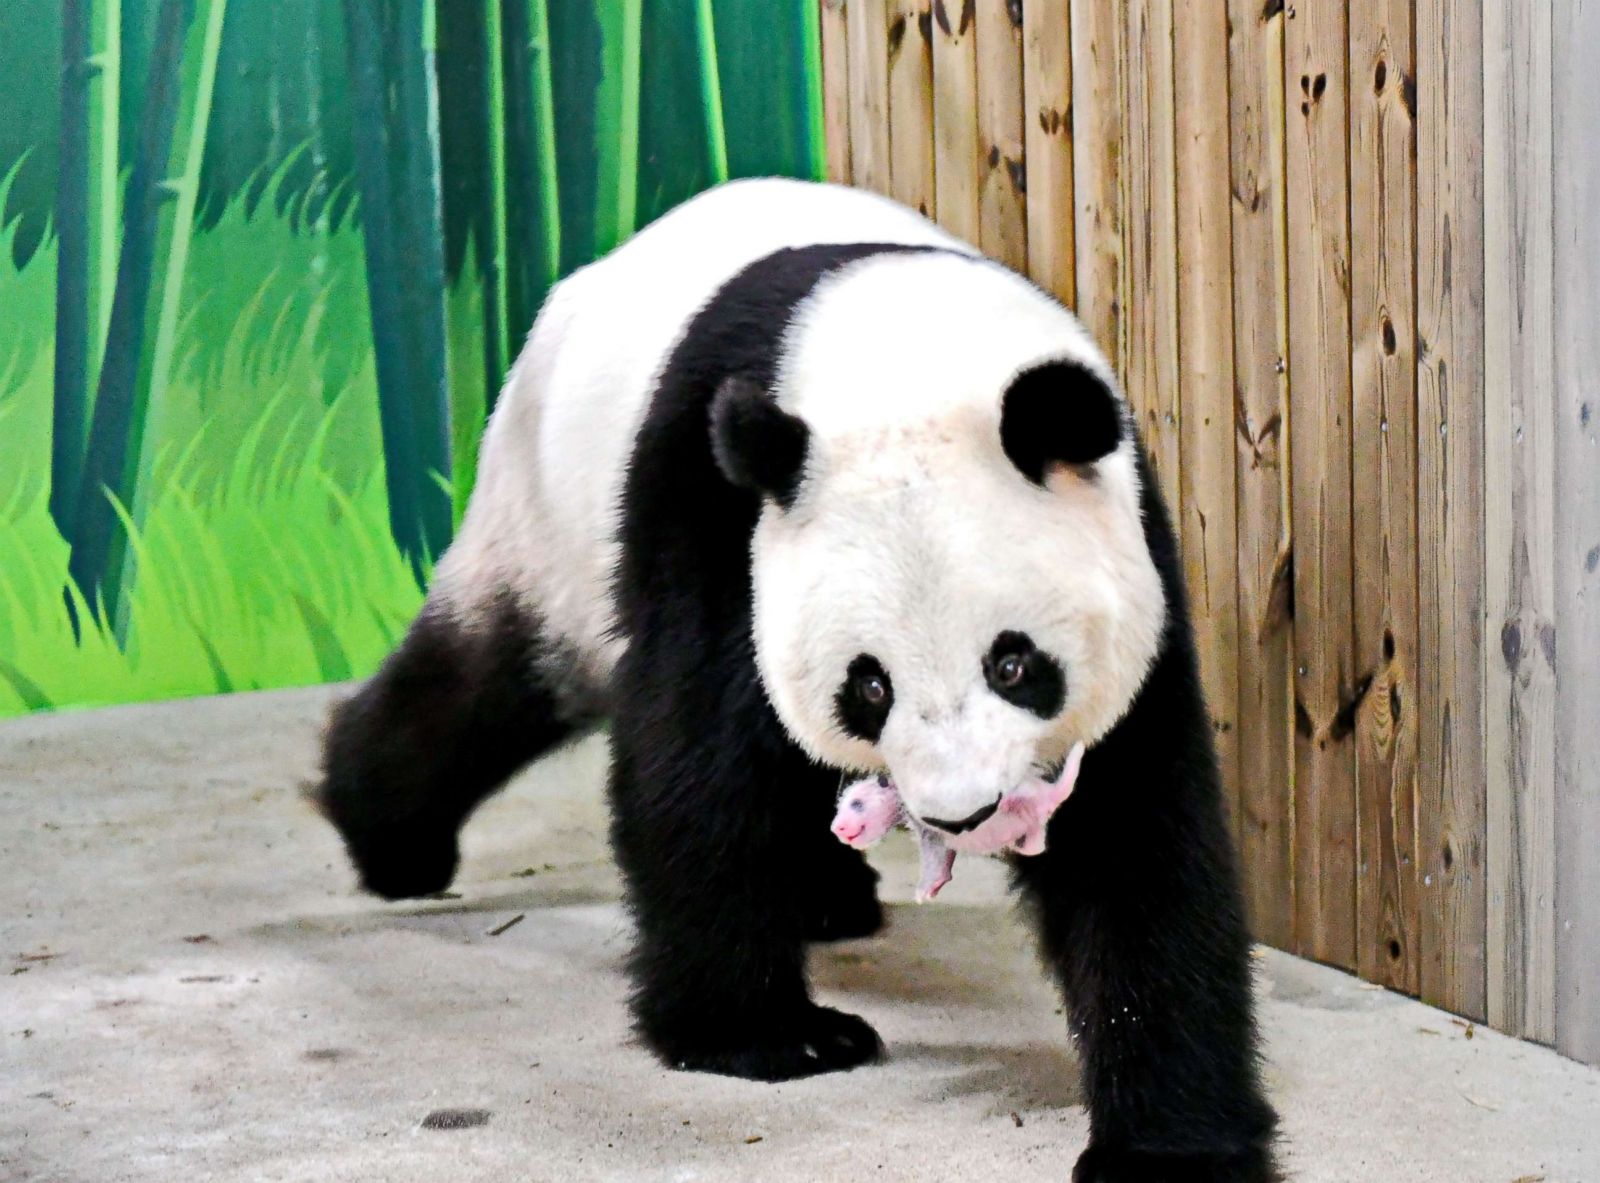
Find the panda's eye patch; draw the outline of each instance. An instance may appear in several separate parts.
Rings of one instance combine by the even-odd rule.
[[[982,663],[986,681],[993,691],[1010,703],[1046,719],[1054,717],[1064,706],[1066,688],[1065,675],[1059,662],[1049,654],[1039,649],[1025,633],[1007,630],[997,636]]]
[[[875,743],[879,737],[893,703],[893,688],[888,673],[877,659],[867,654],[860,654],[850,662],[843,682],[835,696],[836,715],[843,729],[853,735]]]

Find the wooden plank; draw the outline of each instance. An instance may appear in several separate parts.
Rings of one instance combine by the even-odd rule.
[[[1357,909],[1357,966],[1362,977],[1415,995],[1420,987],[1417,953],[1416,763],[1417,747],[1417,605],[1415,343],[1413,269],[1415,262],[1413,114],[1415,87],[1411,0],[1374,0],[1349,25],[1352,394],[1353,398],[1351,472],[1362,525],[1353,531],[1354,625],[1356,663]]]
[[[1174,86],[1177,291],[1180,423],[1181,538],[1204,688],[1232,819],[1240,817],[1238,748],[1239,660],[1237,541],[1234,456],[1232,278],[1229,170],[1229,125],[1227,12],[1221,5],[1180,3],[1173,7],[1173,59],[1183,64]]]
[[[1172,37],[1172,0],[1133,0],[1127,7],[1125,87],[1127,129],[1127,257],[1131,287],[1128,309],[1129,365],[1127,380],[1129,396],[1140,416],[1145,445],[1162,492],[1176,521],[1181,515],[1177,335],[1177,280]]]
[[[1351,606],[1350,342],[1346,56],[1346,10],[1338,4],[1302,4],[1286,11],[1285,86],[1289,115],[1286,139],[1290,372],[1296,678],[1295,847],[1297,948],[1304,954],[1348,969],[1355,966],[1355,900],[1356,812],[1351,707],[1354,697]]]
[[[892,0],[887,42],[889,58],[889,115],[891,166],[891,194],[902,203],[930,217],[934,214],[935,198],[930,0]]]
[[[933,38],[934,110],[937,205],[940,224],[954,234],[975,245],[981,244],[979,197],[980,184],[977,111],[976,22],[975,0],[933,0],[934,33]]]
[[[850,131],[849,49],[846,10],[848,0],[819,0],[819,9],[824,108],[823,126],[826,150],[827,180],[847,184],[852,181]]]
[[[1072,62],[1070,31],[1070,0],[1027,0],[1023,7],[1024,105],[1028,270],[1033,279],[1071,307],[1076,304],[1074,221]]]
[[[1086,0],[1071,4],[1072,97],[1077,313],[1124,380],[1127,375],[1126,329],[1124,323],[1128,278],[1125,260],[1124,226],[1126,206],[1122,168],[1124,144],[1121,46],[1124,24],[1112,5]]]
[[[1547,1042],[1554,1038],[1554,913],[1555,671],[1554,536],[1553,308],[1551,32],[1549,5],[1511,0],[1486,0],[1483,8],[1485,59],[1485,389],[1496,393],[1487,406],[1485,429],[1487,677],[1486,687],[1489,1022],[1502,1030]]]
[[[1418,666],[1419,679],[1418,802],[1420,992],[1423,1000],[1478,1020],[1485,1018],[1486,929],[1483,686],[1483,155],[1481,0],[1421,0],[1417,8],[1417,148]]]
[[[888,93],[887,0],[849,0],[846,9],[849,55],[848,74],[851,98],[850,131],[852,176],[853,184],[885,194],[890,193],[889,98]]]
[[[976,11],[978,122],[978,143],[982,164],[980,188],[980,244],[985,252],[1021,272],[1028,266],[1025,157],[1024,150],[1022,37],[1023,5],[1021,0],[979,0]]]
[[[1555,1043],[1562,1053],[1600,1065],[1600,825],[1600,743],[1594,728],[1600,717],[1600,442],[1600,304],[1595,285],[1600,272],[1600,229],[1593,216],[1600,203],[1600,157],[1594,138],[1600,123],[1600,95],[1590,78],[1593,47],[1600,44],[1600,6],[1575,0],[1553,0],[1552,72],[1554,175],[1554,365],[1557,435],[1556,474],[1556,583],[1557,679],[1555,825]]]
[[[1292,556],[1290,540],[1287,362],[1287,294],[1283,64],[1285,15],[1281,6],[1263,6],[1252,0],[1228,0],[1231,224],[1233,265],[1234,419],[1238,546],[1238,743],[1240,786],[1239,836],[1249,917],[1255,937],[1282,948],[1294,947],[1294,886],[1291,819],[1292,739]]]

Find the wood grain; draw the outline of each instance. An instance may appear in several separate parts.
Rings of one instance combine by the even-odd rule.
[[[948,231],[977,246],[981,241],[979,191],[981,183],[978,138],[976,42],[976,0],[933,0],[933,59],[936,180],[938,220]]]
[[[1127,312],[1129,364],[1126,380],[1131,401],[1141,417],[1141,428],[1156,477],[1175,521],[1181,516],[1179,413],[1178,394],[1176,211],[1174,143],[1173,0],[1134,0],[1127,7],[1124,82],[1127,105],[1127,212],[1124,224],[1132,297],[1123,305]]]
[[[826,151],[827,180],[848,184],[852,180],[850,134],[849,48],[846,9],[848,0],[819,0],[821,59],[824,106],[823,127]]]
[[[1555,953],[1555,1043],[1560,1052],[1600,1065],[1600,859],[1600,742],[1594,731],[1600,716],[1600,442],[1600,303],[1595,286],[1600,273],[1600,229],[1593,215],[1600,206],[1600,156],[1594,136],[1600,125],[1600,91],[1592,84],[1592,48],[1600,43],[1600,5],[1576,0],[1554,0],[1552,78],[1554,167],[1554,379],[1557,431],[1556,583],[1557,657],[1555,896],[1558,908]]]
[[[931,43],[931,0],[890,0],[890,20],[888,32],[890,192],[895,199],[929,217],[935,213],[935,196]]]
[[[1173,7],[1173,61],[1182,65],[1175,72],[1174,112],[1179,389],[1181,538],[1203,682],[1231,819],[1240,818],[1238,745],[1239,649],[1233,388],[1232,258],[1230,217],[1227,11],[1219,4],[1178,3]]]
[[[1289,364],[1296,677],[1295,801],[1296,945],[1303,954],[1349,969],[1355,966],[1356,809],[1352,736],[1356,684],[1351,613],[1350,355],[1346,55],[1346,13],[1340,4],[1301,4],[1286,25],[1285,88],[1288,113],[1286,161],[1289,268]]]
[[[1019,0],[978,0],[976,11],[978,121],[978,144],[982,168],[980,188],[980,244],[985,252],[1017,270],[1026,270],[1028,264],[1026,190],[1027,186],[1023,119],[1022,4]]]
[[[1024,109],[1028,270],[1033,279],[1071,307],[1076,304],[1074,214],[1072,71],[1069,0],[1027,0],[1023,8]]]
[[[1379,0],[1364,6],[1349,29],[1352,391],[1353,397],[1351,473],[1359,527],[1353,530],[1356,785],[1357,789],[1357,968],[1363,977],[1415,995],[1418,990],[1416,841],[1417,667],[1416,412],[1413,279],[1415,259],[1413,111],[1416,93],[1410,0]]]
[[[1420,0],[1416,13],[1418,132],[1417,186],[1418,629],[1418,817],[1420,994],[1425,1001],[1481,1021],[1486,1016],[1486,926],[1484,733],[1483,720],[1483,282],[1482,30],[1479,0]]]
[[[891,193],[891,177],[888,114],[889,109],[887,32],[888,28],[887,0],[849,0],[846,9],[849,56],[848,75],[851,99],[850,133],[852,177],[856,185],[884,194]]]
[[[1124,225],[1127,206],[1122,165],[1124,157],[1122,71],[1124,26],[1113,5],[1085,0],[1071,4],[1072,92],[1077,310],[1079,316],[1125,382],[1128,372],[1125,318],[1128,278],[1125,256]]]
[[[1255,936],[1286,950],[1294,945],[1294,882],[1292,855],[1292,620],[1293,564],[1290,538],[1287,361],[1287,291],[1283,64],[1285,16],[1281,7],[1268,12],[1251,0],[1228,0],[1229,56],[1229,163],[1233,268],[1232,311],[1234,341],[1233,416],[1237,511],[1240,839],[1247,907]]]
[[[1553,351],[1552,128],[1549,7],[1512,0],[1486,0],[1484,5],[1485,85],[1485,360],[1488,400],[1485,427],[1487,672],[1486,687],[1489,1022],[1503,1030],[1547,1042],[1554,1038],[1554,790],[1555,712],[1554,493]]]

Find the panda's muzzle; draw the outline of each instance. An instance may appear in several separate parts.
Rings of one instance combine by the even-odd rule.
[[[994,815],[1000,803],[998,796],[994,802],[980,808],[961,820],[951,821],[928,817],[920,819],[926,824],[954,835],[965,833],[975,829]]]

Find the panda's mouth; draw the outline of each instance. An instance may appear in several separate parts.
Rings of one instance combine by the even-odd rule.
[[[969,832],[979,827],[997,812],[1003,798],[998,796],[995,801],[978,809],[964,818],[957,821],[950,821],[926,816],[921,819],[925,824],[953,835],[957,835]]]

